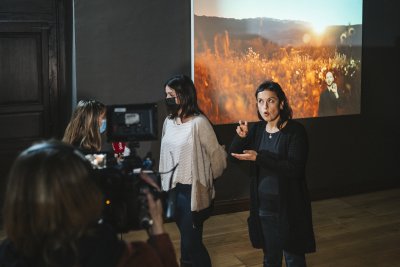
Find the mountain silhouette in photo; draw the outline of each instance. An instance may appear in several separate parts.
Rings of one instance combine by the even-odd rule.
[[[323,34],[319,35],[314,32],[311,24],[307,22],[290,20],[282,20],[270,18],[261,18],[239,19],[215,17],[203,16],[194,15],[194,20],[194,38],[198,40],[204,41],[209,44],[213,44],[215,36],[221,35],[227,32],[231,38],[244,40],[252,38],[262,38],[266,42],[271,42],[279,46],[297,46],[312,45],[317,42],[319,46],[334,46],[339,47],[344,45],[361,46],[362,42],[362,25],[336,25],[328,26]]]

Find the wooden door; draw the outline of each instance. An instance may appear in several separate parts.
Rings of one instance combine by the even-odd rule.
[[[0,204],[3,196],[6,177],[11,164],[19,152],[34,142],[47,138],[52,134],[54,121],[54,108],[52,104],[57,102],[55,98],[57,86],[57,63],[54,27],[50,24],[38,22],[1,22],[0,27],[0,186],[1,192]]]

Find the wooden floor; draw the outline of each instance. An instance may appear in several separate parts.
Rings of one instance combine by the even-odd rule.
[[[400,267],[400,188],[391,190],[312,202],[313,210],[314,226],[317,244],[317,252],[307,255],[308,266],[329,267]],[[240,212],[215,216],[206,221],[204,228],[204,241],[210,255],[214,267],[253,266],[262,266],[262,252],[252,248],[248,240],[246,224],[247,212]],[[167,223],[166,228],[172,239],[179,259],[179,233],[174,223]],[[148,235],[143,231],[136,231],[123,235],[124,240],[146,240]],[[0,239],[5,236],[0,230]]]
[[[317,246],[317,252],[307,255],[308,266],[329,267],[367,267],[371,266],[388,267],[400,266],[400,188],[391,190],[313,202],[313,215]],[[246,224],[247,212],[240,212],[215,216],[206,221],[204,228],[204,242],[210,254],[214,267],[253,266],[262,266],[262,251],[253,249],[248,240]],[[179,259],[179,233],[174,223],[167,223],[166,228],[172,239]],[[146,234],[142,231],[128,233],[123,236],[125,240],[146,240]]]

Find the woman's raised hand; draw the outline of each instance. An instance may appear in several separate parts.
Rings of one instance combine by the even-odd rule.
[[[245,138],[247,136],[248,132],[248,125],[247,121],[241,121],[240,119],[239,124],[236,129],[237,134],[242,138]]]

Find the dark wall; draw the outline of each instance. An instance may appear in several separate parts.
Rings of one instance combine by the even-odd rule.
[[[113,2],[104,0],[88,1],[76,0],[75,8],[76,16],[77,75],[78,97],[87,97],[96,96],[99,100],[111,103],[129,103],[156,102],[163,97],[163,84],[168,77],[176,73],[184,72],[190,75],[190,1],[175,0],[163,1],[134,0],[136,1],[122,0]]]
[[[163,84],[171,76],[177,73],[184,73],[190,76],[190,1],[174,0],[163,1],[159,0],[154,1],[142,0],[128,1],[130,0],[108,1],[104,0],[88,1],[75,0],[77,72],[77,99],[95,98],[107,104],[117,104],[162,102],[164,94]],[[159,142],[141,142],[138,152],[142,156],[149,151],[153,152],[158,162],[159,148]],[[159,107],[159,127],[161,129],[165,111],[163,103]]]
[[[308,168],[308,180],[312,198],[316,199],[381,189],[400,185],[398,166],[400,162],[399,120],[398,101],[399,97],[398,72],[400,33],[400,23],[397,0],[364,0],[362,88],[362,100],[361,115],[305,119],[300,120],[305,126],[308,132],[310,141],[310,150]],[[167,78],[176,73],[182,72],[190,75],[190,1],[174,0],[165,1],[161,0],[154,1],[142,0],[134,1],[122,0],[114,2],[102,0],[95,1],[76,1],[77,78],[78,98],[91,97],[96,98],[108,104],[123,103],[163,102],[163,84]],[[230,166],[217,183],[217,199],[221,203],[239,203],[248,197],[248,181],[246,177],[247,170],[246,166]],[[228,146],[234,134],[235,125],[222,125],[215,128],[222,142]],[[151,149],[158,159],[159,142],[143,143],[142,153]],[[160,125],[165,114],[160,104]]]

